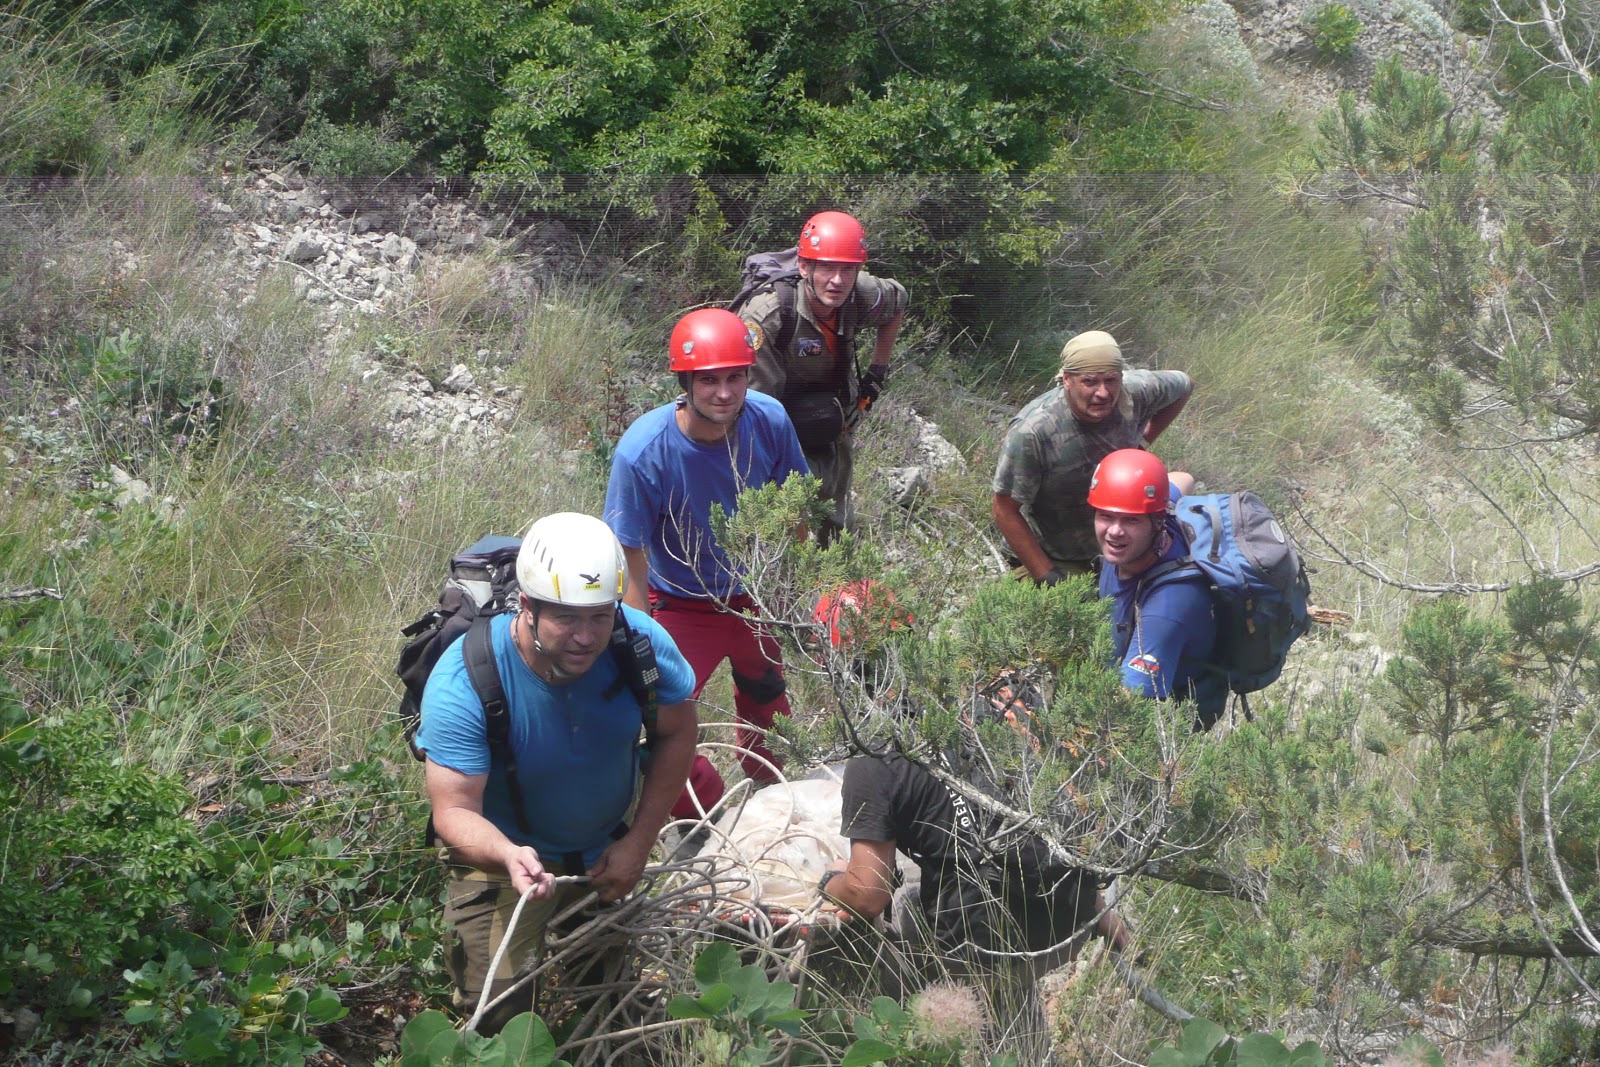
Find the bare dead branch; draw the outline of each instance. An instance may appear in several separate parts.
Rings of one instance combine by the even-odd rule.
[[[40,599],[53,599],[59,601],[63,599],[61,592],[55,588],[45,587],[30,588],[13,590],[0,590],[0,600],[7,601],[20,601]]]

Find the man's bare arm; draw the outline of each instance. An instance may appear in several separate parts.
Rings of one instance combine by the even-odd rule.
[[[425,784],[432,808],[434,831],[450,850],[452,861],[494,873],[507,873],[519,894],[536,887],[535,897],[548,896],[554,887],[552,876],[543,868],[534,849],[514,843],[482,814],[483,794],[489,775],[468,775],[436,763],[430,759],[425,764]]]
[[[1147,443],[1153,443],[1166,430],[1182,411],[1193,394],[1192,385],[1190,392],[1153,413],[1147,423],[1143,436]]]
[[[878,842],[852,839],[849,859],[832,867],[844,872],[829,879],[824,895],[852,912],[865,918],[872,919],[882,914],[889,904],[892,896],[892,881],[895,868],[895,841]]]
[[[1013,498],[1003,493],[995,493],[993,497],[992,512],[995,524],[1022,565],[1036,581],[1042,579],[1054,566],[1021,511],[1021,504]]]
[[[881,376],[886,376],[893,351],[906,314],[902,311],[899,315],[877,328],[869,370],[877,372]]]

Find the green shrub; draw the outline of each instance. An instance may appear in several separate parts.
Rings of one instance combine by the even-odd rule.
[[[416,831],[415,798],[378,759],[286,780],[272,756],[271,714],[250,692],[250,675],[231,660],[228,630],[192,606],[157,601],[147,604],[144,623],[124,633],[89,609],[81,586],[73,584],[62,601],[43,600],[0,609],[0,637],[17,652],[0,677],[0,893],[0,1010],[30,1005],[42,1018],[34,1040],[46,1040],[74,1021],[109,1021],[118,1002],[122,1020],[139,1028],[142,1060],[202,1064],[299,1063],[319,1048],[312,1031],[346,1013],[334,986],[400,983],[432,991],[439,981],[433,957],[442,927],[415,866],[401,859]],[[354,844],[344,836],[354,821],[370,819],[386,828]]]
[[[1318,54],[1327,60],[1345,60],[1353,56],[1357,47],[1362,26],[1360,19],[1354,11],[1344,3],[1330,2],[1322,5],[1310,13],[1304,21],[1304,28]]]
[[[291,156],[302,161],[313,174],[338,177],[384,176],[402,171],[418,153],[416,147],[408,142],[394,138],[380,126],[368,123],[335,124],[320,114],[312,114],[285,147]]]

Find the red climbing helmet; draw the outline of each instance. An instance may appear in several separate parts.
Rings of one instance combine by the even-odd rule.
[[[867,259],[867,246],[865,233],[860,223],[849,214],[838,211],[824,211],[813,216],[803,225],[798,242],[798,255],[801,259],[826,261],[851,264],[864,264]]]
[[[869,637],[867,631],[874,616],[888,616],[888,629],[895,630],[913,621],[912,616],[898,605],[892,593],[875,580],[864,579],[845,584],[822,595],[813,613],[814,622],[825,628],[829,642],[836,649],[844,648],[854,651],[856,646]]]
[[[718,308],[707,308],[690,312],[681,318],[673,329],[669,345],[669,369],[678,373],[747,366],[755,364],[755,344],[751,328],[733,312]]]
[[[1169,476],[1166,466],[1153,453],[1140,449],[1122,449],[1110,453],[1101,460],[1092,478],[1088,495],[1088,505],[1097,510],[1126,514],[1151,514],[1165,511],[1169,501]]]

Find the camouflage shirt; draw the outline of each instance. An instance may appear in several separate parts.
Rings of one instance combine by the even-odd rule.
[[[1086,500],[1091,477],[1099,461],[1115,449],[1147,447],[1142,432],[1151,415],[1192,392],[1192,381],[1184,372],[1136,370],[1125,373],[1122,387],[1132,404],[1132,418],[1124,418],[1119,406],[1105,421],[1092,425],[1079,422],[1069,407],[1061,384],[1030,401],[1010,422],[993,481],[992,491],[1017,501],[1046,554],[1056,562],[1087,561],[1099,553],[1093,526],[1093,512]]]
[[[805,294],[802,279],[795,295],[796,322],[789,344],[780,352],[776,344],[782,330],[781,299],[777,289],[756,293],[740,311],[741,318],[756,331],[756,362],[749,385],[788,404],[801,394],[820,393],[836,395],[847,408],[857,394],[856,374],[848,342],[832,357]],[[882,326],[903,313],[909,300],[905,288],[899,282],[860,271],[850,297],[839,310],[838,324],[842,339],[850,342],[862,328]]]

